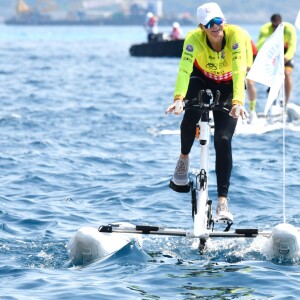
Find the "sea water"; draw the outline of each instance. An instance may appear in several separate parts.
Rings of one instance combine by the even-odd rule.
[[[0,97],[1,101],[0,122],[0,169],[1,173],[0,196],[0,299],[108,299],[265,299],[298,299],[300,287],[300,269],[298,260],[284,262],[272,259],[263,250],[264,239],[217,239],[212,241],[207,252],[200,255],[192,240],[185,238],[148,236],[144,237],[143,251],[133,247],[122,249],[114,257],[85,266],[73,266],[68,257],[66,245],[78,229],[85,226],[96,227],[117,221],[181,228],[192,228],[190,194],[176,194],[168,186],[180,149],[179,135],[159,135],[160,131],[166,129],[175,130],[179,128],[181,117],[164,114],[165,110],[171,102],[179,60],[175,58],[143,58],[129,57],[129,46],[145,41],[147,36],[142,27],[33,27],[18,27],[1,25],[0,30]],[[299,175],[300,165],[299,151],[300,135],[299,130],[287,130],[285,139],[286,157],[282,155],[282,130],[277,130],[261,135],[236,135],[233,140],[233,167],[230,191],[230,207],[235,218],[234,228],[255,228],[269,230],[283,221],[283,198],[286,197],[286,221],[298,227],[300,223],[299,199],[300,195]],[[300,105],[300,58],[298,46],[293,77],[294,87],[291,101]],[[210,157],[209,192],[214,206],[217,198],[214,165],[214,149]],[[266,87],[257,84],[258,94],[257,111],[262,113],[266,98]],[[195,142],[191,155],[191,169],[197,169],[199,148]],[[255,41],[260,26],[246,26]],[[283,161],[285,162],[286,182],[283,189]],[[185,33],[191,28],[184,28]]]

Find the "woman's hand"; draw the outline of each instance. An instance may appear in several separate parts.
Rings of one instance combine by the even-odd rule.
[[[181,100],[176,100],[175,102],[168,107],[165,113],[167,114],[169,113],[173,113],[177,115],[181,114],[183,110],[183,101]]]
[[[243,120],[244,119],[246,118],[245,113],[244,107],[240,105],[234,104],[236,105],[233,105],[231,110],[229,114],[231,116],[234,118],[239,118],[237,117],[241,116]]]

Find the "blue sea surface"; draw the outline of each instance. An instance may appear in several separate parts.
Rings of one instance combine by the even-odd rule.
[[[19,27],[0,25],[0,97],[1,101],[0,122],[0,258],[0,299],[10,300],[105,299],[298,299],[300,290],[300,264],[298,260],[283,262],[271,258],[259,250],[262,239],[216,239],[211,249],[201,256],[189,238],[145,236],[142,252],[134,247],[126,247],[109,259],[78,267],[72,265],[67,254],[67,243],[77,230],[85,226],[96,227],[119,221],[179,228],[192,228],[190,195],[174,193],[168,186],[179,154],[180,142],[178,135],[159,135],[159,131],[165,129],[175,130],[179,128],[181,117],[165,114],[165,109],[171,105],[179,58],[138,58],[129,56],[129,46],[145,41],[146,35],[142,27]],[[269,230],[283,221],[283,199],[286,198],[286,222],[300,226],[300,183],[299,130],[286,130],[285,135],[286,156],[282,154],[283,145],[282,130],[276,130],[262,135],[236,135],[233,140],[233,155],[234,163],[230,191],[230,206],[235,218],[234,228],[256,228]],[[291,102],[300,105],[300,49],[298,44],[294,72],[294,86]],[[214,204],[217,198],[214,168],[214,151],[211,150],[209,185],[210,196]],[[266,97],[266,87],[257,84],[258,94],[257,111],[263,112]],[[199,148],[195,143],[191,155],[191,169],[197,169]],[[244,26],[257,39],[259,26]]]

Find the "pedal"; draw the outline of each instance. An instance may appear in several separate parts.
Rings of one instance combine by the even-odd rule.
[[[170,179],[169,187],[174,191],[180,193],[186,193],[190,192],[191,187],[191,183],[190,182],[186,185],[177,185],[171,180]]]
[[[214,223],[217,224],[215,223],[220,224],[225,224],[226,226],[225,230],[224,228],[224,232],[225,232],[229,231],[233,223],[233,221],[223,218],[219,218],[221,219],[214,219]]]
[[[227,224],[228,222],[232,222],[232,221],[225,218],[221,218],[219,219],[214,219],[214,222],[220,224]]]

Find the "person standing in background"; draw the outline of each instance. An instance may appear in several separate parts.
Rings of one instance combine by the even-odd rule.
[[[290,98],[293,84],[292,77],[292,72],[294,65],[293,60],[296,50],[297,39],[295,27],[290,23],[284,21],[284,52],[285,74],[285,105],[287,104]],[[276,29],[282,22],[282,18],[280,14],[273,14],[269,22],[265,24],[261,27],[258,39],[257,46],[258,51],[260,50],[264,43],[267,38],[272,35],[272,34]]]
[[[248,96],[250,113],[249,114],[249,123],[254,123],[257,118],[256,109],[256,90],[255,85],[253,80],[247,79],[246,83],[247,87]],[[248,73],[253,64],[254,59],[257,54],[257,49],[249,33],[245,30],[246,45],[247,65],[247,71]]]
[[[148,42],[156,40],[156,36],[158,33],[158,19],[152,12],[148,12],[146,16],[145,24],[144,25],[147,32],[147,38]]]

